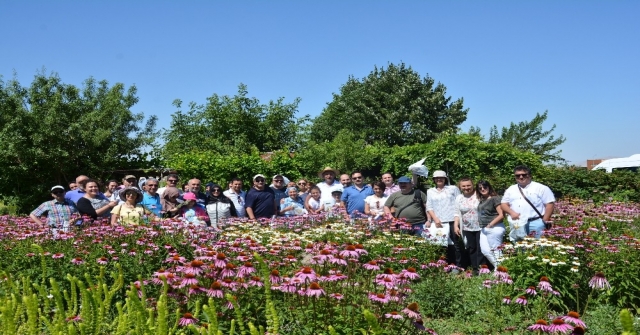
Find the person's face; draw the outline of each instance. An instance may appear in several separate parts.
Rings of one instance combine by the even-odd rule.
[[[112,193],[114,192],[118,185],[116,182],[110,182],[107,187],[108,191]]]
[[[125,187],[127,187],[135,185],[136,181],[136,179],[134,178],[129,178],[125,180],[124,181],[123,183]]]
[[[177,187],[177,183],[179,182],[179,179],[175,177],[168,177],[167,180],[167,187]]]
[[[316,190],[318,189],[313,189],[315,190],[312,190],[310,194],[315,200],[319,200],[320,198],[320,191]]]
[[[233,181],[231,185],[231,189],[236,193],[239,193],[242,189],[243,184],[242,181]]]
[[[76,179],[76,183],[78,188],[82,189],[82,185],[90,178],[87,177],[80,177]]]
[[[297,184],[298,188],[299,186],[300,191],[304,192],[306,190],[307,182],[304,180],[299,180]]]
[[[189,190],[192,192],[196,193],[200,192],[201,182],[198,180],[190,180],[189,183]]]
[[[393,182],[393,180],[392,175],[387,173],[387,174],[382,175],[382,180],[385,184],[387,186],[392,186]]]
[[[409,193],[411,190],[411,183],[403,182],[399,182],[398,185],[402,193]]]
[[[288,189],[290,187],[296,187],[296,183],[294,181],[290,181],[287,185]]]
[[[335,180],[335,173],[331,171],[328,171],[324,173],[323,176],[324,179],[327,184],[332,184]]]
[[[478,190],[481,195],[486,196],[489,194],[489,188],[484,186],[481,184],[478,185]]]
[[[460,182],[459,186],[461,190],[464,195],[470,195],[474,193],[474,190],[473,185],[471,181],[464,181]]]
[[[211,186],[206,186],[205,189],[205,191],[210,192],[211,192]]]
[[[444,186],[446,182],[446,178],[442,177],[435,177],[437,178],[433,178],[435,183],[438,188],[439,186],[439,188]]]
[[[259,177],[254,180],[254,187],[259,190],[260,190],[264,189],[265,183],[265,179],[261,177]]]
[[[529,184],[531,180],[531,176],[526,172],[528,171],[519,170],[514,173],[514,175],[516,182],[522,187],[523,187]]]
[[[97,195],[99,191],[99,188],[96,182],[90,182],[85,185],[85,191],[89,194],[93,196]]]
[[[375,185],[373,187],[374,194],[379,197],[381,197],[383,195],[384,191],[379,186]]]
[[[273,185],[276,187],[274,188],[280,189],[284,187],[284,181],[283,177],[279,176],[277,176],[277,177],[273,179]]]
[[[362,174],[358,173],[356,173],[352,175],[352,179],[355,185],[359,187],[363,185],[363,178]]]
[[[213,196],[218,196],[216,197],[222,196],[223,190],[219,187],[212,187],[211,186],[210,191]]]
[[[337,202],[341,201],[341,195],[343,194],[339,193],[334,193],[336,194],[332,194],[333,199],[337,201]]]
[[[69,186],[70,190],[76,190],[77,188],[77,184],[75,183],[70,183]]]
[[[137,199],[137,195],[136,193],[132,191],[129,191],[125,193],[125,197],[126,201],[127,202],[131,204],[135,204]]]
[[[189,190],[189,186],[188,184],[184,184],[182,188],[184,192],[188,192]]]
[[[349,175],[341,175],[340,179],[340,183],[345,187],[349,186],[349,185],[351,182],[351,177],[350,179]]]
[[[288,193],[289,197],[293,199],[297,198],[298,194],[297,190],[295,189],[290,189]]]
[[[155,195],[157,192],[159,186],[158,181],[148,181],[146,184],[146,191],[151,195]]]
[[[64,199],[65,193],[65,191],[61,189],[57,188],[52,191],[51,192],[53,198],[57,200],[61,200]]]

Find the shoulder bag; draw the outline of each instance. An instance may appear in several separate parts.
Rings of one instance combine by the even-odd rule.
[[[522,190],[522,189],[518,184],[518,188],[521,194],[526,201],[534,210],[538,215],[540,219],[542,219],[545,225],[546,230],[551,228],[551,223],[544,222],[543,216],[531,202],[525,195]]]

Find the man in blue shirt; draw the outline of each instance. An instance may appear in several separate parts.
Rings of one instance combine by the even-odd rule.
[[[30,217],[32,221],[40,225],[44,225],[44,224],[40,217],[47,215],[47,223],[51,228],[65,229],[74,224],[77,218],[73,217],[78,213],[76,206],[72,201],[65,199],[65,188],[59,184],[51,188],[51,194],[54,199],[43,203],[30,213]]]
[[[352,218],[358,217],[364,215],[365,207],[365,197],[375,194],[369,185],[364,184],[362,173],[358,172],[353,172],[351,177],[353,185],[345,188],[342,194],[341,201],[343,205]]]
[[[159,182],[156,178],[150,178],[146,180],[145,184],[146,186],[146,190],[143,195],[143,199],[141,203],[144,207],[150,211],[155,215],[161,217],[162,205],[160,201],[160,197],[157,193]]]
[[[254,175],[253,181],[254,185],[246,195],[245,207],[247,215],[251,219],[270,218],[276,214],[278,205],[275,199],[274,191],[269,187],[265,187],[265,178],[263,174]]]

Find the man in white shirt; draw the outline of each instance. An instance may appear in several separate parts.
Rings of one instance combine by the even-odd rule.
[[[244,207],[246,196],[246,192],[242,191],[243,181],[239,178],[233,178],[229,185],[229,189],[222,193],[231,200],[235,207],[237,212],[238,217],[241,218],[246,216],[246,211]]]
[[[336,181],[336,176],[340,174],[340,172],[330,167],[325,167],[318,175],[319,177],[324,179],[324,181],[317,184],[321,191],[321,200],[320,198],[321,205],[324,205],[326,209],[335,205],[335,200],[332,196],[332,192],[337,191],[343,192],[343,187],[341,183],[337,179]]]
[[[516,180],[516,184],[509,187],[505,192],[501,202],[501,207],[503,211],[511,217],[511,220],[519,220],[526,217],[527,221],[525,227],[527,234],[534,232],[536,238],[540,238],[547,225],[550,227],[553,223],[550,219],[554,209],[555,198],[550,188],[540,183],[532,181],[531,171],[527,166],[521,165],[514,168],[514,176]],[[531,204],[527,203],[527,198]]]

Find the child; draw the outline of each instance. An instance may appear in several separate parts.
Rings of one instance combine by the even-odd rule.
[[[206,211],[201,207],[196,205],[197,198],[195,194],[191,192],[188,192],[184,194],[183,198],[185,202],[184,203],[180,210],[182,216],[184,220],[195,225],[202,225],[206,223],[207,226],[209,226],[208,219],[208,215]]]
[[[320,203],[321,193],[319,187],[313,186],[310,191],[306,201],[305,208],[309,214],[318,214],[324,210],[324,205]]]

